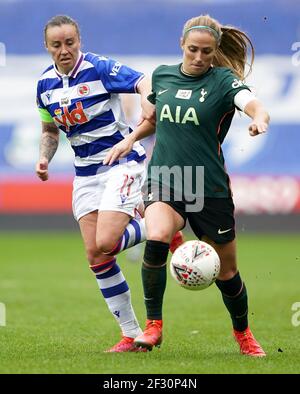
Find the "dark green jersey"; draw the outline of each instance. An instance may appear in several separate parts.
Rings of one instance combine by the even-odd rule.
[[[182,168],[189,166],[193,167],[204,166],[204,196],[209,197],[226,197],[230,196],[229,179],[224,167],[224,160],[221,145],[229,129],[235,110],[234,97],[241,89],[250,89],[232,73],[230,69],[222,67],[212,67],[204,74],[198,77],[187,76],[181,72],[181,64],[170,66],[160,66],[153,72],[152,88],[153,92],[149,97],[149,101],[156,105],[156,143],[148,169],[148,175],[151,179],[151,166],[165,166],[169,167],[178,166]]]

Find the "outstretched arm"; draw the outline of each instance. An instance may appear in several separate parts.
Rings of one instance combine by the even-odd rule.
[[[251,136],[255,136],[262,133],[266,132],[269,124],[270,118],[269,114],[268,113],[260,102],[259,100],[255,99],[253,100],[252,100],[245,106],[244,111],[252,120],[251,124],[249,126],[249,133]]]
[[[120,158],[125,157],[131,152],[134,143],[154,133],[155,131],[155,126],[150,122],[144,119],[143,123],[138,126],[133,132],[128,135],[121,141],[110,149],[103,161],[103,165],[110,165]]]
[[[58,146],[59,140],[59,131],[56,125],[53,123],[42,122],[42,134],[40,144],[40,155],[39,160],[36,165],[36,173],[39,178],[43,181],[47,181],[49,176],[48,171],[48,166],[56,151]]]

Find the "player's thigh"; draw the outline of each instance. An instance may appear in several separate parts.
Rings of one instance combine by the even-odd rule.
[[[102,253],[97,246],[96,241],[97,220],[98,216],[98,212],[94,211],[87,214],[83,216],[79,219],[79,225],[84,244],[86,252],[87,258],[90,264],[94,264],[99,263],[108,258],[102,254]]]
[[[158,201],[148,205],[145,211],[146,228],[147,236],[147,240],[156,240],[168,243],[170,243],[175,233],[184,227],[185,223],[184,219],[172,206],[167,203]]]
[[[72,204],[73,212],[75,219],[79,222],[81,218],[85,216],[98,210],[104,189],[105,183],[102,179],[104,177],[98,174],[94,176],[82,177],[78,176],[74,178],[73,185]],[[90,226],[90,219],[86,217],[87,226]]]
[[[98,214],[97,211],[95,211],[85,215],[79,219],[79,225],[81,233],[84,243],[86,249],[90,249],[96,246],[96,238],[97,218]]]
[[[218,279],[223,280],[227,280],[232,278],[236,274],[237,270],[237,262],[236,243],[235,239],[229,242],[221,244],[215,242],[207,236],[202,236],[202,240],[210,244],[215,249],[219,256],[220,260],[220,271]]]

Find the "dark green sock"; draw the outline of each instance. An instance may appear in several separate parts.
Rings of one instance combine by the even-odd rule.
[[[223,281],[217,280],[216,284],[221,291],[223,300],[226,307],[230,314],[232,321],[234,329],[238,331],[244,331],[248,326],[248,301],[247,292],[246,288],[241,279],[238,272],[234,277],[227,281]]]
[[[146,267],[143,263],[142,268],[142,279],[144,291],[144,296],[147,314],[147,319],[154,320],[162,320],[162,310],[163,298],[166,286],[167,276],[167,272],[166,265],[159,267]]]
[[[247,291],[245,285],[240,294],[235,298],[231,298],[223,294],[222,295],[223,300],[226,307],[230,314],[232,321],[234,329],[238,331],[244,331],[248,326],[248,312]]]

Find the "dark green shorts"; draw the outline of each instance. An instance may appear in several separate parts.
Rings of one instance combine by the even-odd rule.
[[[215,198],[205,197],[202,202],[203,208],[195,212],[187,211],[187,203],[183,201],[176,201],[171,197],[167,200],[161,196],[161,194],[152,188],[150,194],[149,192],[145,199],[145,209],[154,202],[161,201],[172,207],[175,211],[181,215],[184,220],[189,222],[191,228],[198,239],[200,239],[205,235],[215,242],[221,244],[229,242],[235,239],[235,230],[234,207],[232,197],[224,198]]]

